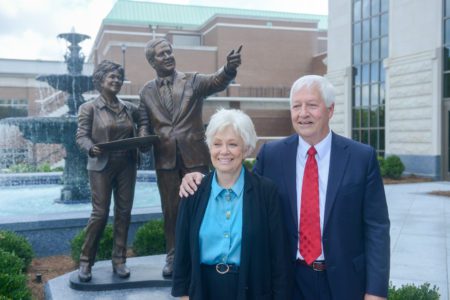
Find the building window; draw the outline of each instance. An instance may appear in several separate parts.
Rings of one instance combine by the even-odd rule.
[[[173,43],[171,43],[175,46],[200,46],[201,44],[201,37],[198,35],[184,35],[174,34],[172,38]]]
[[[372,146],[377,150],[378,155],[384,156],[385,148],[385,71],[383,67],[383,59],[388,56],[388,12],[389,0],[353,0],[352,37],[352,68],[353,72],[352,87],[352,137],[353,139]]]
[[[0,119],[6,118],[9,117],[21,117],[28,116],[28,100],[26,99],[1,99],[0,97]]]
[[[444,14],[444,18],[443,22],[444,30],[443,42],[444,46],[443,47],[444,51],[443,56],[443,96],[445,100],[450,100],[450,0],[444,0],[444,7],[445,5]]]

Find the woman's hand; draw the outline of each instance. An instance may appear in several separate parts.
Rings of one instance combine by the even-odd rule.
[[[183,296],[179,299],[184,300],[189,300],[189,297],[187,296]]]
[[[97,146],[92,146],[92,147],[89,152],[90,155],[93,156],[98,156],[102,154],[104,152]]]

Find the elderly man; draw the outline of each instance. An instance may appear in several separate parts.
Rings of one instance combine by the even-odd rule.
[[[296,134],[278,141],[263,145],[259,152],[254,172],[272,179],[278,187],[281,199],[288,239],[289,257],[292,261],[293,299],[318,300],[344,299],[349,300],[365,300],[386,299],[388,288],[390,257],[389,219],[383,184],[378,165],[376,151],[371,147],[340,136],[330,130],[329,123],[334,111],[334,93],[332,85],[322,76],[309,75],[300,78],[293,84],[290,95],[291,107],[291,118]],[[201,177],[198,173],[185,175],[180,191],[181,196],[194,192]]]
[[[204,128],[202,118],[202,108],[205,98],[213,94],[224,90],[236,76],[238,67],[241,63],[240,48],[236,52],[232,50],[227,57],[227,64],[214,74],[183,73],[176,70],[176,64],[171,45],[167,40],[159,38],[148,42],[145,51],[146,58],[157,74],[157,78],[148,82],[142,89],[140,93],[140,104],[139,109],[141,121],[138,127],[139,136],[145,136],[152,132],[159,136],[159,142],[154,145],[154,152],[158,185],[164,219],[164,227],[167,253],[166,264],[163,269],[163,276],[167,277],[172,275],[173,269],[173,258],[175,246],[175,228],[179,201],[178,190],[183,175],[189,172],[198,171],[204,173],[208,172],[210,162],[208,149],[204,141]]]

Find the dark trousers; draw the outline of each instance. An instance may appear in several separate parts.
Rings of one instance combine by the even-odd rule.
[[[216,271],[215,266],[201,265],[202,289],[203,299],[226,300],[232,300],[237,299],[239,278],[239,273],[232,273],[220,274]]]
[[[164,220],[164,228],[166,244],[167,259],[173,260],[175,245],[175,232],[178,209],[180,199],[179,194],[179,188],[184,175],[191,172],[199,172],[206,174],[209,170],[207,166],[202,166],[190,168],[185,167],[180,155],[177,155],[177,161],[176,168],[168,170],[156,170],[158,187],[161,199],[161,204]]]
[[[315,271],[310,267],[296,262],[295,269],[294,298],[292,299],[299,300],[331,300],[331,294],[326,271]]]
[[[86,228],[86,237],[81,252],[80,259],[80,263],[87,263],[92,266],[94,263],[99,241],[106,225],[108,219],[112,192],[114,195],[114,230],[112,260],[113,264],[125,263],[126,259],[128,228],[129,227],[134,196],[136,177],[136,164],[133,159],[125,157],[110,159],[104,170],[100,171],[88,171],[92,197],[92,212]]]

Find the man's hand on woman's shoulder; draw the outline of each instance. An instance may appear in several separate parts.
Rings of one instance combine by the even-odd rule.
[[[202,173],[198,172],[193,172],[191,173],[187,173],[182,179],[181,185],[180,186],[179,195],[181,198],[186,197],[190,196],[188,195],[193,195],[197,190],[198,185],[200,184],[204,176]]]

